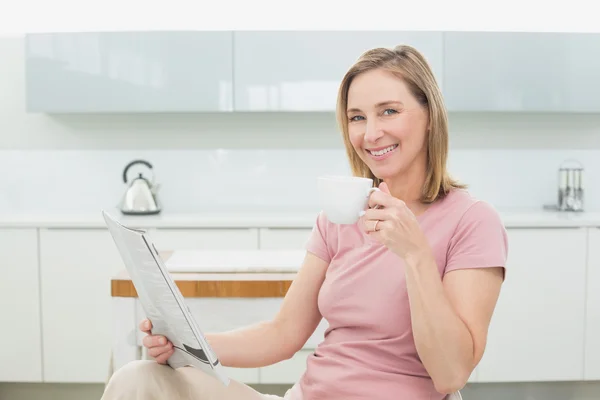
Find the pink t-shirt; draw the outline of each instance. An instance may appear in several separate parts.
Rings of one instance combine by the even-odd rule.
[[[318,308],[329,325],[323,341],[308,358],[306,371],[289,393],[289,398],[296,400],[342,399],[347,400],[388,400],[392,399],[439,400],[445,397],[436,391],[417,353],[412,333],[409,304],[402,259],[363,232],[358,225],[332,225],[321,212],[318,217],[307,246],[308,250],[329,263],[326,278],[319,293]],[[476,200],[466,190],[454,190],[445,198],[433,204],[418,220],[432,247],[441,277],[450,270],[504,266],[507,256],[507,235],[499,215],[488,203]]]

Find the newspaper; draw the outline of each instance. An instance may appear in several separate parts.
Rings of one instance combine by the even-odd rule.
[[[134,285],[146,316],[152,323],[152,334],[162,335],[172,342],[175,350],[167,362],[172,368],[178,368],[186,366],[193,366],[216,378],[226,385],[230,382],[220,362],[206,340],[196,321],[185,304],[184,299],[181,293],[165,267],[164,263],[150,238],[144,230],[139,230],[126,227],[110,216],[106,211],[102,211],[103,217],[116,245]]]

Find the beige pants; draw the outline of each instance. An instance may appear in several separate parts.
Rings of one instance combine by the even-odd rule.
[[[282,397],[262,394],[246,385],[232,380],[229,386],[225,386],[215,378],[195,368],[186,367],[175,370],[168,366],[161,365],[152,360],[142,360],[132,362],[117,370],[108,382],[101,400],[268,400],[284,400]]]

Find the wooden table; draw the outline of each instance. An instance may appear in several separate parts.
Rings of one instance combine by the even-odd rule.
[[[284,297],[297,273],[170,273],[176,284],[184,297],[195,298],[201,297],[216,298],[261,298]],[[111,279],[111,297],[137,298],[137,293],[126,269]],[[171,255],[172,251],[161,253],[161,258],[166,262]]]

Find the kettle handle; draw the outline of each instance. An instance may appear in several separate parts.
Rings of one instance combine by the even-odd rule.
[[[127,173],[130,168],[134,165],[138,164],[142,164],[146,166],[152,171],[153,167],[148,161],[142,160],[134,160],[125,166],[123,173],[123,182],[126,183],[128,182],[127,177]]]

